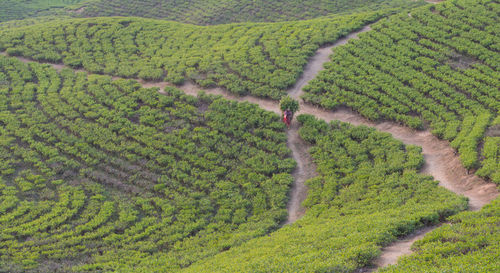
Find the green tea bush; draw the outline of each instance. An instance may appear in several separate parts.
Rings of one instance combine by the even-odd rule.
[[[403,13],[385,18],[374,24],[372,30],[346,46],[336,49],[331,61],[325,65],[326,69],[304,89],[307,93],[302,97],[307,101],[329,109],[334,109],[342,105],[348,106],[370,120],[390,120],[404,124],[415,129],[430,128],[434,134],[451,142],[451,146],[459,152],[462,163],[469,169],[477,169],[487,164],[491,166],[491,161],[499,162],[500,157],[491,160],[491,152],[479,151],[485,140],[485,132],[494,119],[499,117],[500,105],[499,78],[500,58],[498,53],[500,42],[496,30],[499,26],[498,1],[458,0],[413,9],[410,14]],[[491,171],[487,170],[478,173],[492,180]],[[481,154],[490,153],[490,159],[481,161]]]
[[[65,69],[59,73],[48,65],[34,63],[24,64],[15,58],[0,56],[0,106],[0,271],[19,272],[55,272],[51,265],[59,264],[58,270],[66,272],[76,270],[132,272],[149,267],[151,261],[162,260],[156,265],[163,271],[177,271],[200,259],[213,255],[258,236],[263,236],[276,229],[287,216],[286,205],[295,162],[290,158],[283,126],[278,115],[260,109],[254,104],[231,102],[218,97],[203,95],[198,98],[186,95],[178,89],[167,87],[162,95],[155,89],[145,89],[133,80],[111,80],[110,76],[90,75]]]
[[[281,98],[280,103],[280,108],[283,112],[284,111],[288,109],[292,111],[294,113],[298,111],[299,109],[299,105],[298,101],[295,100],[288,96],[285,96]]]
[[[12,20],[18,20],[26,18],[35,17],[43,15],[47,15],[64,14],[62,9],[69,6],[82,2],[84,0],[23,0],[0,0],[0,22]]]
[[[497,272],[500,268],[500,263],[498,259],[500,252],[498,245],[500,238],[500,199],[496,199],[492,203],[485,206],[478,212],[464,212],[454,216],[450,217],[450,223],[444,225],[429,233],[421,240],[416,242],[412,247],[414,253],[409,256],[402,257],[396,265],[391,265],[376,272],[476,272]]]
[[[8,25],[0,26],[0,51],[6,51],[9,55],[27,57],[40,61],[63,63],[73,68],[83,68],[93,73],[112,75],[129,78],[141,78],[147,80],[163,80],[176,84],[181,84],[185,81],[193,81],[204,86],[218,85],[236,94],[248,94],[276,99],[280,99],[299,77],[309,57],[315,53],[319,46],[334,42],[341,37],[391,12],[386,10],[380,12],[362,13],[354,15],[320,18],[312,20],[276,23],[256,23],[234,24],[202,27],[158,20],[135,18],[96,18],[59,20],[13,28]]]
[[[303,124],[299,131],[301,137],[312,144],[310,152],[317,166],[318,176],[307,181],[308,195],[303,204],[308,208],[303,218],[266,236],[254,239],[212,257],[197,262],[180,272],[355,272],[371,263],[380,253],[380,248],[426,225],[434,225],[468,206],[466,199],[437,186],[437,182],[430,177],[415,173],[424,164],[420,148],[415,146],[406,146],[386,133],[381,133],[365,126],[355,127],[345,123],[338,122],[326,123],[308,115],[300,115],[297,119]]]
[[[405,8],[418,6],[425,3],[421,1],[397,0],[348,0],[336,0],[332,1],[310,0],[301,1],[293,0],[278,0],[274,1],[256,0],[228,0],[218,1],[214,0],[174,1],[146,0],[95,0],[81,4],[84,8],[81,16],[91,17],[102,16],[135,16],[170,20],[187,23],[202,25],[209,25],[242,22],[269,22],[311,19],[331,14],[352,13],[379,10],[390,8]]]

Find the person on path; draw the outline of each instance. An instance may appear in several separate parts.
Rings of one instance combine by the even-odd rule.
[[[283,120],[284,122],[287,126],[287,128],[290,128],[290,125],[293,117],[293,113],[290,109],[286,109],[284,112],[283,116]]]
[[[290,128],[294,113],[298,111],[299,109],[299,102],[295,100],[288,96],[285,96],[280,99],[280,108],[283,112],[283,122],[286,124],[287,128]]]

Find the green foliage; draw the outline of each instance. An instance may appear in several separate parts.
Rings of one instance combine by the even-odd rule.
[[[310,19],[331,14],[350,13],[379,10],[390,8],[405,8],[418,6],[425,3],[421,1],[397,0],[336,0],[332,1],[314,0],[277,0],[273,1],[259,0],[205,0],[183,1],[141,0],[96,0],[81,4],[84,8],[81,15],[86,17],[107,16],[133,16],[164,19],[187,23],[202,25],[209,25],[242,22],[271,22]]]
[[[332,42],[354,30],[379,18],[391,11],[384,11],[329,18],[322,18],[306,21],[275,23],[258,23],[234,24],[202,27],[158,20],[134,18],[96,18],[49,21],[44,23],[13,28],[0,26],[0,51],[5,51],[10,55],[28,57],[38,61],[61,62],[74,68],[83,68],[92,73],[112,75],[129,78],[140,78],[148,80],[163,80],[178,84],[190,80],[204,86],[216,85],[221,86],[236,94],[251,94],[256,96],[280,99],[289,87],[293,85],[301,74],[304,66],[319,46]]]
[[[491,204],[484,206],[480,212],[463,212],[450,218],[450,224],[444,225],[429,233],[421,240],[416,242],[412,247],[415,253],[409,256],[404,257],[398,261],[397,265],[392,265],[376,272],[468,272],[475,273],[498,272],[500,268],[500,262],[498,258],[500,255],[500,249],[498,245],[500,238],[500,199],[496,199]]]
[[[370,120],[390,120],[402,123],[412,128],[423,129],[426,122],[434,134],[451,142],[451,146],[460,153],[460,159],[467,169],[478,169],[488,163],[479,156],[488,152],[479,150],[484,140],[486,130],[492,121],[499,118],[500,106],[500,79],[498,71],[500,67],[500,39],[497,34],[500,23],[497,1],[458,0],[417,8],[411,11],[409,17],[406,12],[383,19],[373,25],[371,31],[362,34],[359,40],[353,41],[347,45],[336,49],[331,62],[325,65],[326,69],[304,89],[307,93],[303,96],[305,100],[329,109],[334,109],[341,105],[348,106]],[[492,178],[490,169],[480,172],[488,178]]]
[[[231,102],[218,97],[204,95],[199,98],[186,95],[178,89],[167,87],[161,95],[157,89],[145,89],[133,80],[112,80],[109,76],[91,75],[64,69],[59,73],[48,65],[34,63],[24,64],[15,58],[0,56],[0,80],[5,82],[0,93],[0,271],[19,272],[55,272],[54,263],[59,271],[83,270],[136,272],[156,262],[161,271],[174,271],[276,229],[286,217],[286,205],[295,162],[290,158],[283,126],[278,115],[260,109],[253,104]]]
[[[180,272],[357,272],[361,268],[370,264],[380,253],[380,248],[399,238],[425,225],[432,225],[467,207],[466,198],[455,195],[441,187],[430,177],[415,173],[422,166],[423,160],[420,147],[406,146],[389,135],[364,126],[354,127],[345,123],[335,122],[330,124],[316,120],[313,116],[299,115],[298,120],[303,124],[299,132],[301,137],[314,144],[310,151],[316,165],[319,176],[308,181],[308,196],[304,203],[308,209],[303,218],[266,236],[254,239],[219,254],[196,263]]]
[[[299,110],[299,105],[298,101],[295,100],[288,96],[285,96],[280,99],[280,109],[283,111],[287,110],[287,109],[292,111],[293,114]]]
[[[485,177],[490,177],[495,183],[500,185],[500,137],[486,137],[483,150],[482,149],[482,154],[484,158],[482,162],[482,166],[476,173],[477,175]]]
[[[51,14],[53,16],[60,13],[62,8],[82,2],[84,0],[0,0],[0,22],[23,19],[25,18],[39,16],[47,14]]]

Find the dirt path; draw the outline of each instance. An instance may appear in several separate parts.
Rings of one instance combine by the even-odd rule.
[[[313,177],[317,176],[316,168],[308,152],[309,145],[298,136],[298,125],[295,121],[288,132],[288,146],[292,151],[293,158],[298,163],[293,175],[295,179],[291,192],[291,197],[287,206],[288,212],[288,219],[286,224],[292,223],[299,219],[305,212],[305,209],[301,205],[307,196],[307,187],[304,182]],[[311,80],[315,78],[320,71],[324,69],[323,65],[330,60],[329,56],[331,55],[334,48],[346,44],[350,40],[358,37],[358,34],[371,30],[369,24],[361,29],[346,36],[338,40],[332,45],[318,49],[315,55],[310,59],[301,76],[293,87],[287,91],[292,98],[298,99],[302,92],[302,88]]]
[[[380,256],[373,262],[373,266],[360,269],[355,272],[360,273],[370,273],[375,271],[380,268],[396,263],[398,258],[404,255],[408,255],[412,253],[411,249],[411,245],[416,241],[421,239],[429,232],[440,226],[431,226],[422,228],[411,234],[386,247],[382,248],[382,252]]]
[[[301,205],[307,196],[308,190],[305,181],[316,176],[317,176],[316,167],[312,160],[308,151],[310,147],[310,145],[300,138],[298,133],[299,125],[296,121],[291,126],[287,133],[287,146],[291,149],[293,158],[297,162],[297,166],[292,174],[295,179],[291,190],[290,199],[287,205],[288,213],[288,218],[285,224],[290,224],[301,218],[307,210]]]
[[[469,205],[471,210],[478,210],[498,196],[498,191],[495,184],[487,182],[473,174],[468,174],[466,169],[462,165],[458,157],[447,141],[440,140],[428,131],[416,131],[392,122],[373,123],[367,120],[358,114],[346,108],[332,112],[301,102],[299,114],[311,114],[328,122],[338,120],[356,125],[364,125],[373,127],[380,131],[391,133],[393,137],[400,140],[406,144],[420,145],[425,161],[421,173],[430,175],[440,182],[440,185],[456,193],[461,194],[469,198]],[[291,193],[291,197],[287,207],[289,214],[286,224],[292,223],[298,219],[305,213],[305,209],[300,205],[307,195],[307,188],[303,183],[308,179],[316,175],[315,167],[307,151],[308,147],[298,136],[298,125],[295,121],[288,133],[288,145],[292,152],[293,158],[297,163],[297,167],[293,174],[295,178]],[[345,44],[351,39],[356,38],[359,33],[369,31],[371,27],[367,26],[362,29],[340,40],[331,46],[319,49],[316,55],[312,57],[305,69],[302,76],[288,93],[292,97],[298,99],[303,93],[301,89],[323,69],[323,64],[328,61],[333,48]],[[423,228],[383,248],[381,256],[375,260],[373,267],[361,269],[361,272],[372,272],[381,267],[396,263],[399,257],[411,253],[410,246],[417,240],[422,238],[437,226]],[[228,99],[240,101],[246,101],[258,104],[261,108],[281,114],[278,104],[274,101],[247,96],[239,97],[219,88],[213,88],[204,91],[210,94],[220,95]],[[192,95],[196,95],[201,89],[192,83],[186,83],[179,88]],[[167,84],[149,84],[144,85],[150,87],[156,86],[162,88]]]
[[[391,133],[393,137],[400,140],[406,144],[411,144],[420,146],[425,160],[421,173],[431,175],[440,182],[440,185],[458,194],[461,194],[469,198],[469,205],[471,210],[475,211],[487,204],[498,196],[498,191],[495,184],[487,182],[472,173],[468,174],[466,169],[462,165],[458,156],[449,145],[448,141],[440,140],[428,131],[416,131],[392,122],[386,122],[376,123],[368,121],[356,113],[347,109],[340,109],[334,112],[329,112],[310,105],[302,104],[300,112],[314,115],[327,121],[338,120],[356,125],[364,125],[376,128],[380,131]]]
[[[311,57],[302,74],[300,78],[292,88],[287,91],[290,96],[296,98],[303,88],[308,82],[316,77],[319,71],[323,70],[323,65],[331,59],[329,57],[332,53],[333,48],[343,45],[347,44],[349,40],[357,38],[359,34],[371,30],[370,24],[355,32],[353,32],[342,38],[338,40],[333,44],[329,46],[318,49],[315,55]]]
[[[356,125],[364,125],[373,127],[380,131],[391,133],[393,137],[400,140],[406,144],[413,144],[422,147],[425,164],[421,170],[421,173],[432,175],[436,180],[440,181],[440,185],[456,193],[469,197],[470,210],[477,210],[497,197],[499,193],[495,184],[487,182],[473,174],[468,174],[466,169],[462,165],[459,159],[447,141],[440,140],[428,131],[416,131],[392,122],[373,123],[365,119],[358,114],[348,109],[339,109],[334,112],[326,110],[301,102],[299,114],[311,114],[328,122],[338,120]],[[292,223],[301,217],[306,211],[301,205],[307,194],[307,188],[303,183],[308,179],[316,175],[315,167],[308,153],[308,145],[298,137],[298,125],[295,120],[287,133],[288,139],[287,145],[292,151],[292,155],[298,166],[293,173],[295,181],[291,191],[291,197],[287,206],[289,214],[286,224]],[[359,33],[371,30],[369,26],[365,26],[364,28],[341,39],[331,46],[319,49],[316,55],[312,57],[299,80],[289,91],[290,97],[299,98],[302,94],[302,88],[322,70],[323,64],[328,61],[333,48],[345,44],[351,39],[356,38]],[[360,272],[371,272],[377,268],[395,263],[400,256],[411,253],[410,247],[413,242],[421,238],[436,227],[426,227],[382,249],[382,254],[375,262],[376,267],[361,270]],[[278,102],[249,96],[238,96],[230,93],[220,88],[203,89],[190,82],[180,85],[176,87],[191,95],[196,95],[202,90],[208,94],[220,95],[227,99],[243,102],[245,101],[257,104],[263,109],[281,114]],[[138,80],[145,87],[159,87],[161,93],[166,86],[174,86],[168,83],[162,82],[157,83]],[[66,66],[58,64],[53,65],[58,71]],[[30,62],[31,60],[24,58],[18,58],[24,62]]]

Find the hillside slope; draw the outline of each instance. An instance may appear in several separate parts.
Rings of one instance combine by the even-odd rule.
[[[360,35],[360,39],[336,50],[331,62],[325,65],[326,69],[304,89],[307,93],[302,97],[307,101],[332,110],[342,106],[348,106],[370,120],[391,120],[403,123],[412,128],[419,129],[429,126],[434,134],[449,141],[452,147],[457,150],[465,167],[478,170],[477,174],[500,183],[500,149],[498,137],[494,129],[500,122],[500,38],[498,34],[500,27],[500,4],[495,1],[459,0],[418,8],[407,14],[397,14],[372,25],[372,31]]]
[[[181,272],[353,272],[371,263],[379,254],[379,248],[425,225],[435,224],[466,207],[466,199],[458,196],[437,185],[430,177],[415,173],[424,163],[419,147],[404,145],[387,134],[364,126],[355,127],[345,123],[335,122],[328,124],[311,116],[304,115],[297,117],[302,124],[299,136],[312,144],[310,152],[317,166],[318,176],[308,181],[309,192],[304,204],[308,209],[304,217],[296,222],[266,236],[255,239],[215,256],[196,263]]]
[[[464,212],[450,218],[450,223],[438,228],[430,233],[412,247],[415,252],[413,255],[403,258],[395,265],[382,269],[376,272],[394,273],[419,272],[468,272],[472,273],[493,272],[500,272],[500,248],[498,242],[500,242],[500,199],[497,199],[490,204],[486,206],[479,212]]]
[[[110,77],[77,73],[66,69],[58,73],[51,66],[34,63],[25,64],[16,59],[0,56],[0,271],[15,272],[68,272],[75,265],[94,270],[86,265],[116,254],[120,259],[111,259],[125,267],[139,260],[161,259],[163,269],[175,270],[253,238],[264,235],[277,228],[287,215],[286,206],[295,162],[290,157],[283,125],[276,114],[268,112],[248,103],[238,103],[212,97],[191,97],[174,88],[169,88],[160,94],[154,89],[144,89],[135,81],[122,80],[112,81]]]
[[[31,18],[45,15],[66,14],[68,13],[64,11],[63,12],[63,8],[68,7],[81,2],[85,0],[0,0],[0,22],[12,20],[18,20],[26,18]]]
[[[81,16],[91,17],[102,16],[133,16],[162,19],[200,25],[209,25],[242,22],[272,22],[310,19],[331,14],[350,13],[380,10],[388,8],[408,8],[423,5],[424,1],[396,0],[362,0],[307,0],[303,1],[293,0],[277,0],[273,1],[257,0],[192,0],[188,1],[136,0],[92,0],[83,5]]]
[[[159,20],[138,18],[94,18],[61,20],[16,28],[0,27],[0,51],[6,50],[9,55],[28,57],[38,61],[61,62],[74,68],[83,68],[89,72],[151,80],[163,80],[178,84],[190,79],[205,87],[215,85],[224,87],[233,93],[259,96],[278,99],[284,94],[287,88],[296,82],[309,58],[319,46],[333,42],[344,35],[386,15],[391,11],[384,11],[292,22],[231,24],[203,27]]]

